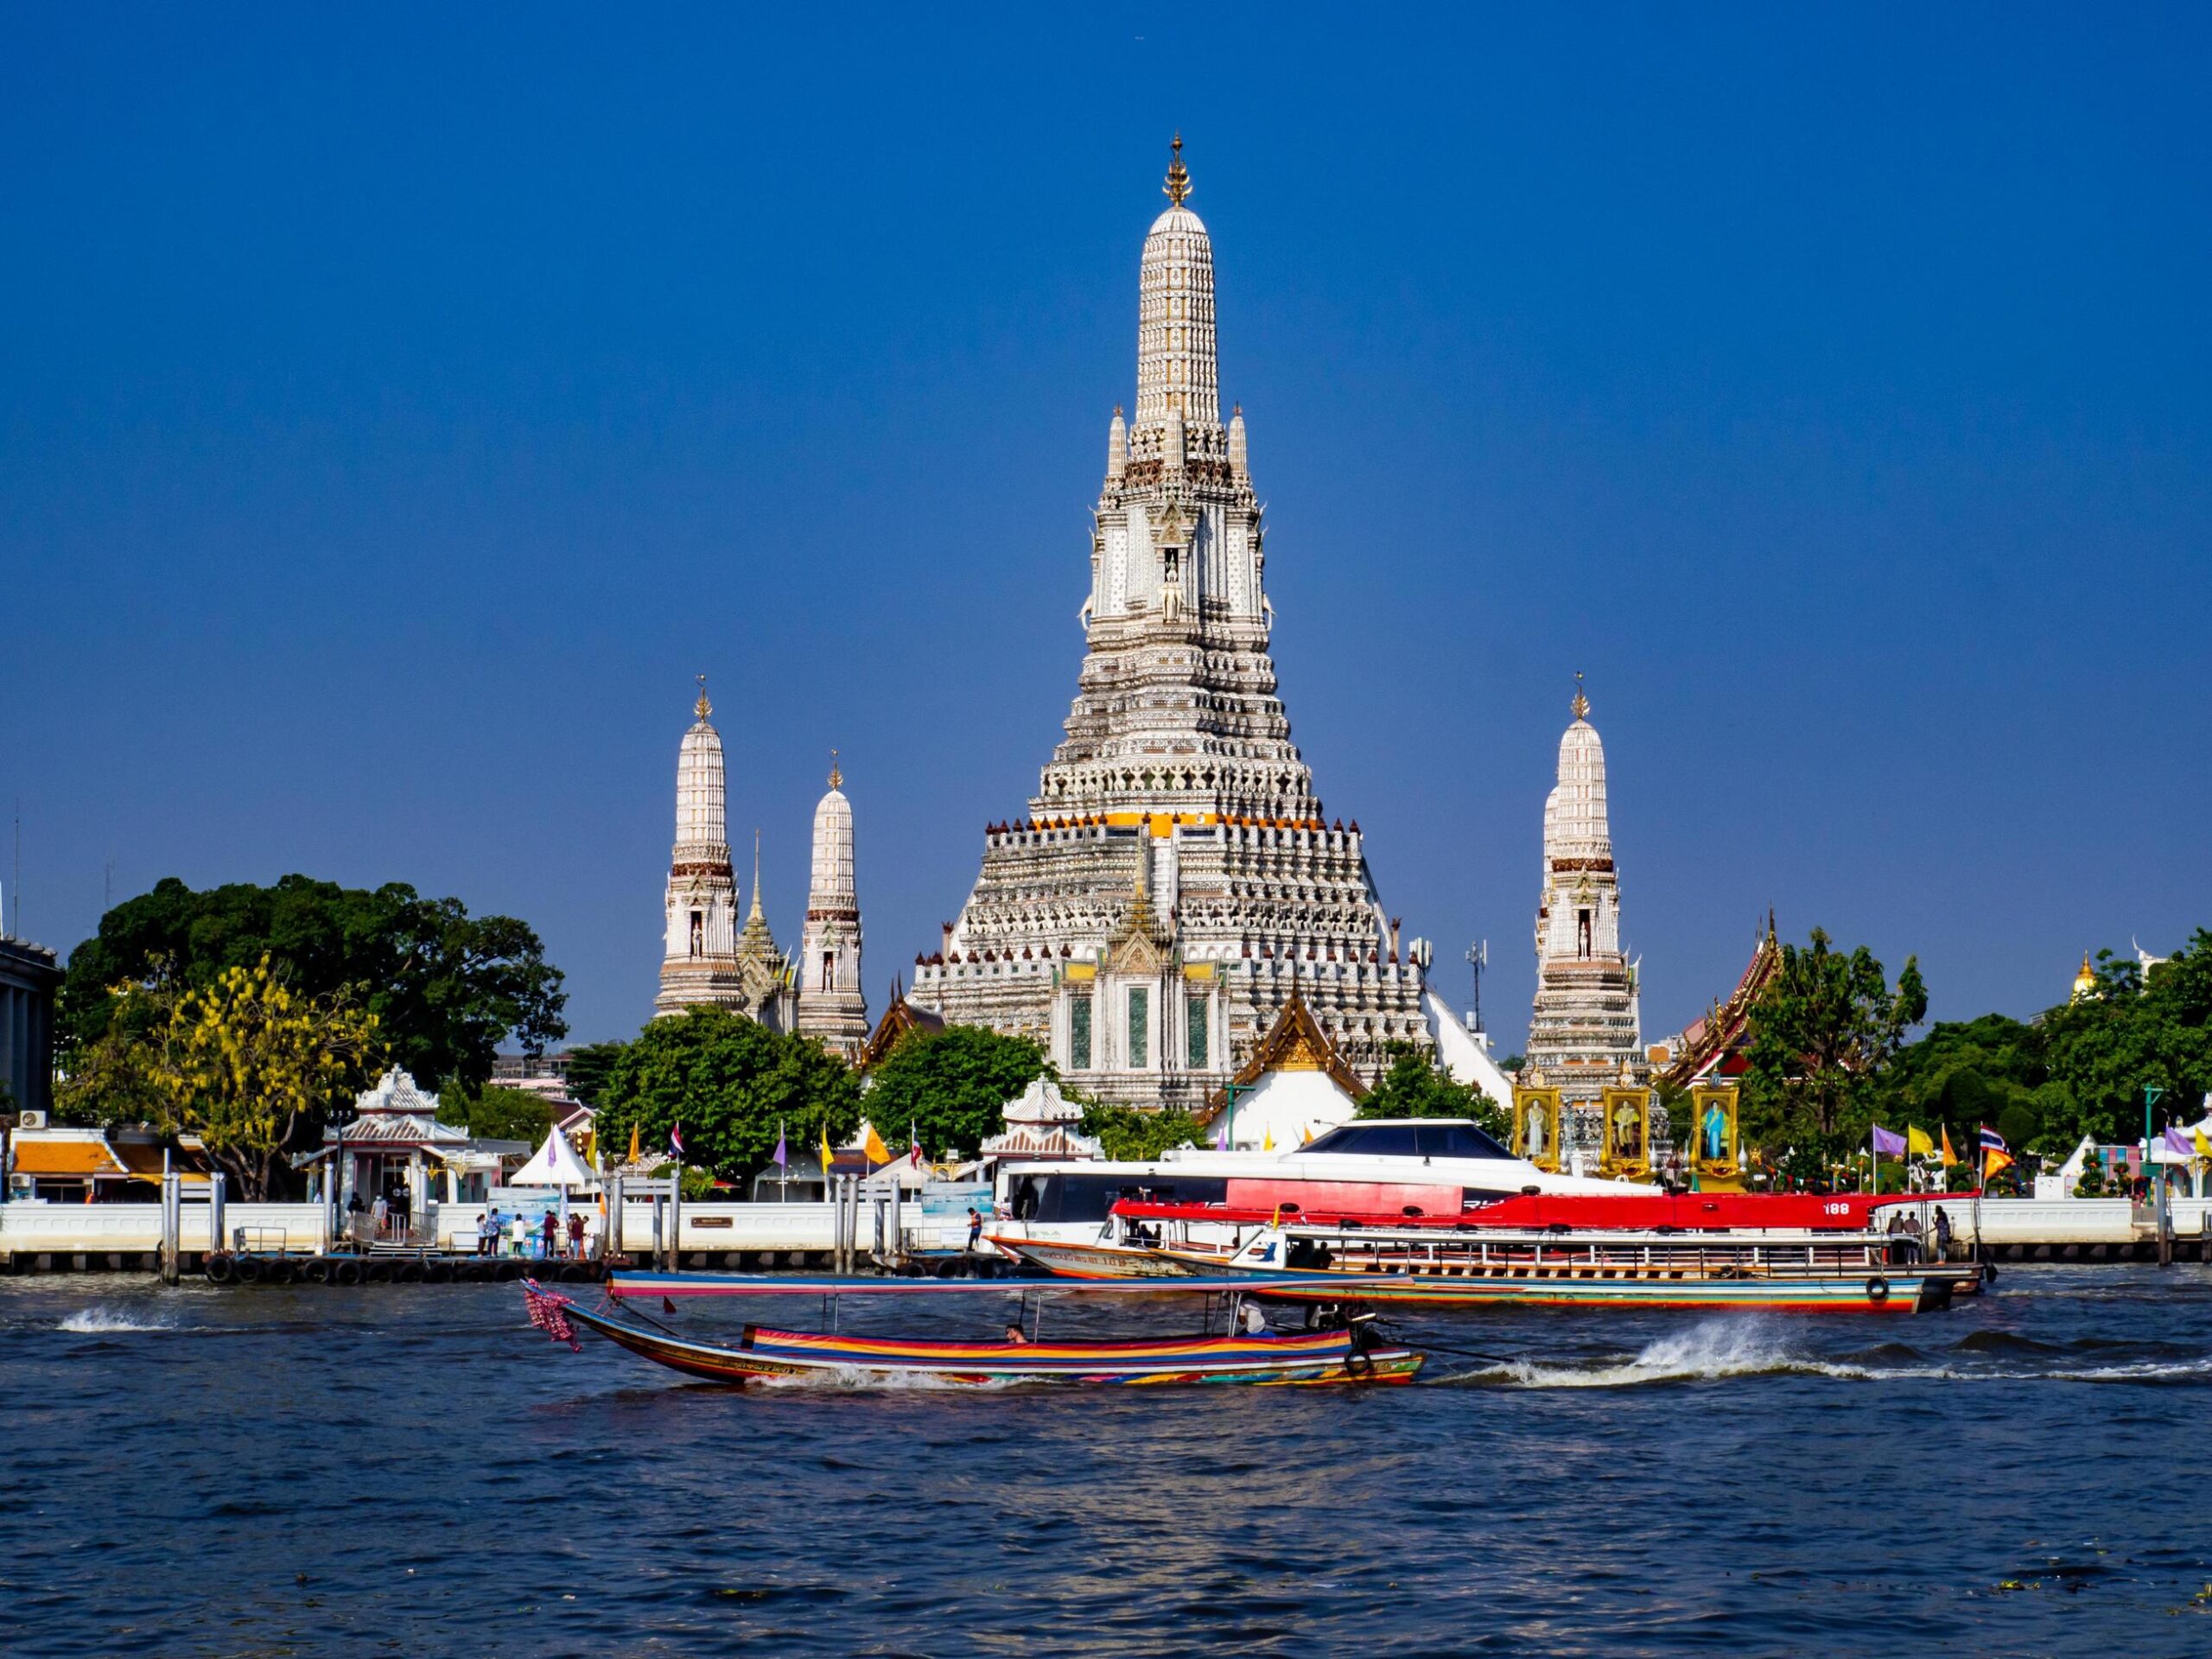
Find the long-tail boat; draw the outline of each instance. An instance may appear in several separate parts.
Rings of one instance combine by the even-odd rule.
[[[1324,1331],[1136,1339],[955,1341],[791,1332],[748,1323],[734,1343],[702,1341],[646,1317],[589,1310],[531,1281],[524,1281],[525,1301],[532,1324],[575,1347],[577,1326],[683,1375],[734,1384],[813,1380],[852,1387],[921,1381],[957,1385],[1358,1385],[1410,1382],[1426,1357],[1376,1339],[1360,1322]],[[733,1275],[618,1274],[610,1283],[618,1308],[626,1294],[836,1295],[958,1292],[985,1287],[938,1281],[752,1281]],[[671,1283],[704,1277],[711,1285]]]

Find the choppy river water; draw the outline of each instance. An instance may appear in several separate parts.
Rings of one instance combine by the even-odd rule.
[[[0,1646],[11,1655],[213,1654],[2211,1654],[2212,1268],[2012,1268],[1993,1296],[1937,1316],[1878,1320],[1528,1313],[1401,1319],[1408,1335],[1496,1357],[1438,1355],[1431,1383],[1397,1390],[729,1391],[693,1385],[597,1342],[574,1356],[528,1328],[514,1287],[162,1289],[109,1276],[0,1282]],[[1108,1311],[1054,1305],[1051,1329],[1176,1328],[1188,1311],[1148,1299]],[[1005,1306],[963,1298],[885,1310],[909,1329],[994,1330]],[[738,1321],[727,1304],[680,1316],[701,1330]]]

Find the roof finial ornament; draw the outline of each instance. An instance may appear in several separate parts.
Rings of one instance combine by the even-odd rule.
[[[706,693],[706,675],[702,672],[696,675],[699,689],[695,708],[696,717],[703,721],[711,715],[711,704]]]
[[[1183,142],[1178,130],[1173,137],[1171,148],[1172,157],[1163,189],[1173,207],[1180,207],[1191,192],[1189,175],[1180,158]]]
[[[832,763],[829,776],[829,785],[832,791],[842,787],[842,773],[838,762],[839,750],[834,747],[830,750]]]
[[[762,907],[760,875],[761,830],[755,827],[753,868],[753,892],[748,920],[761,919]]]
[[[1590,705],[1583,689],[1583,671],[1579,669],[1576,672],[1577,690],[1571,706],[1573,715],[1577,721],[1585,720],[1589,713]]]

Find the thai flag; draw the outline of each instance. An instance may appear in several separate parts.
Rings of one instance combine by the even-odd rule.
[[[2009,1153],[2009,1148],[2004,1139],[1993,1128],[1984,1126],[1980,1129],[1980,1144],[1984,1153],[1993,1150],[1999,1153]]]
[[[680,1135],[680,1122],[671,1128],[671,1142],[673,1153],[680,1160],[684,1154],[684,1149]]]

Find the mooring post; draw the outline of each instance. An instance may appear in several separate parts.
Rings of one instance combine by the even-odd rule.
[[[222,1172],[212,1172],[209,1179],[208,1223],[209,1229],[207,1248],[210,1252],[226,1251],[231,1248],[226,1230],[226,1177]]]
[[[175,1286],[180,1282],[181,1179],[173,1169],[165,1169],[162,1185],[160,1274],[164,1285]]]
[[[625,1198],[624,1178],[619,1173],[611,1178],[607,1190],[607,1200],[608,1205],[606,1236],[602,1241],[601,1252],[603,1257],[620,1255],[624,1250],[622,1224],[623,1209]]]

